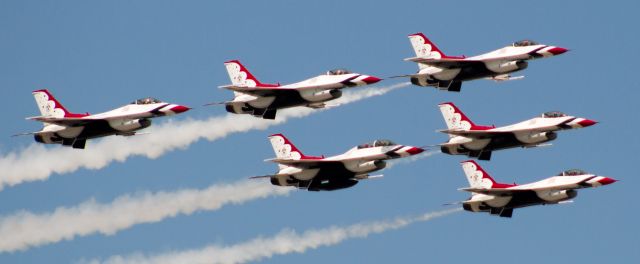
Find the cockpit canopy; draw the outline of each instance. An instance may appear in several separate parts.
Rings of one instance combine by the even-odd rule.
[[[561,112],[557,111],[549,111],[551,112],[547,112],[542,115],[543,118],[554,118],[563,117],[567,116],[567,115]]]
[[[571,169],[562,172],[557,175],[558,176],[573,176],[584,175],[589,174],[589,173],[583,170],[579,169]]]
[[[380,140],[375,140],[374,142],[360,145],[359,144],[358,149],[368,148],[377,147],[390,146],[397,145],[397,144],[390,140],[382,139],[378,139]]]
[[[521,41],[514,42],[513,45],[515,47],[522,47],[527,46],[538,45],[540,44],[536,42],[531,40],[519,40]]]
[[[159,100],[151,97],[146,97],[148,98],[139,99],[132,102],[131,104],[143,105],[148,104],[160,103],[163,102]]]
[[[348,74],[352,73],[352,72],[346,69],[335,69],[327,71],[326,75],[341,75]]]

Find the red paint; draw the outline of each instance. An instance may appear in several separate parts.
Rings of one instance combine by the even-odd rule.
[[[598,180],[599,183],[603,185],[606,185],[611,184],[617,181],[617,180],[610,178],[607,177],[603,177],[603,179]]]
[[[549,48],[548,52],[553,54],[555,57],[555,55],[559,55],[564,53],[568,51],[569,50],[561,47],[555,47],[550,49]]]
[[[414,155],[424,152],[424,149],[416,147],[412,147],[406,151],[408,153],[412,155]]]
[[[363,80],[361,80],[367,84],[371,84],[376,83],[382,80],[382,79],[372,76],[369,76],[365,78]]]
[[[177,114],[185,112],[191,109],[191,108],[180,105],[178,105],[176,106],[172,108],[171,107],[171,111]]]
[[[586,119],[583,120],[577,123],[581,126],[584,127],[586,127],[591,126],[595,124],[597,124],[597,122],[592,120]]]
[[[42,90],[37,90],[33,91],[33,93],[40,92],[42,92],[48,95],[49,99],[49,101],[53,101],[55,104],[55,108],[63,110],[64,114],[64,117],[83,117],[91,115],[88,113],[83,114],[73,113],[69,112],[54,96],[46,89],[40,89]]]
[[[492,183],[491,189],[492,188],[507,188],[517,186],[516,184],[511,184],[499,183],[494,180],[476,161],[472,160],[467,160],[460,163],[464,163],[468,162],[472,163],[476,166],[476,170],[482,172],[483,176],[483,179],[489,179]]]
[[[438,105],[447,105],[451,106],[454,110],[454,113],[457,113],[461,115],[461,117],[462,121],[466,121],[470,123],[471,127],[470,130],[487,130],[495,128],[495,126],[485,126],[477,125],[470,120],[454,103],[450,102],[445,102]]]
[[[256,78],[251,73],[243,64],[241,64],[239,60],[232,60],[225,62],[225,64],[230,63],[235,63],[239,65],[241,71],[245,72],[247,75],[247,79],[253,80],[256,84],[256,86],[261,87],[278,87],[281,85],[279,84],[272,84],[262,83]]]

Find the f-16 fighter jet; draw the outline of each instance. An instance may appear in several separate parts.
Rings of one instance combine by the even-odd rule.
[[[528,148],[533,147],[544,146],[543,143],[557,139],[556,131],[570,129],[587,127],[598,123],[592,120],[566,115],[560,112],[547,112],[537,117],[514,124],[502,127],[488,126],[480,126],[475,124],[459,109],[452,103],[442,103],[439,106],[448,128],[449,129],[439,131],[449,135],[450,139],[447,143],[440,144],[442,153],[454,155],[466,155],[483,160],[490,160],[492,151],[517,147],[523,147]]]
[[[224,102],[227,112],[241,114],[249,114],[266,119],[275,119],[277,110],[290,107],[305,106],[312,108],[325,108],[325,102],[342,97],[342,88],[373,84],[381,80],[377,77],[355,73],[342,69],[331,70],[324,74],[299,82],[285,85],[260,83],[237,59],[225,63],[232,84],[219,87],[234,91],[235,97],[232,101]]]
[[[562,203],[574,198],[578,195],[576,189],[604,186],[616,182],[614,179],[602,176],[598,176],[584,171],[575,169],[562,172],[555,176],[539,181],[522,185],[498,183],[474,161],[472,160],[462,162],[462,167],[471,187],[460,189],[472,193],[472,197],[462,203],[464,210],[475,212],[488,212],[492,215],[498,215],[501,217],[512,217],[514,209],[530,206]]]
[[[36,142],[48,144],[60,144],[78,149],[84,149],[86,140],[99,137],[114,135],[130,136],[135,135],[135,131],[151,126],[151,118],[182,113],[191,109],[184,106],[163,102],[153,98],[145,98],[134,101],[129,104],[107,112],[92,115],[88,113],[81,114],[69,112],[48,90],[36,90],[33,94],[42,116],[30,117],[26,119],[43,122],[44,127],[41,131],[21,134],[22,135],[33,134]]]
[[[421,33],[408,35],[417,57],[408,58],[404,60],[418,63],[419,71],[415,74],[403,76],[410,77],[412,84],[420,86],[433,86],[443,90],[459,92],[463,81],[485,78],[497,81],[504,81],[524,78],[522,76],[512,77],[510,73],[526,69],[528,65],[528,60],[559,55],[569,50],[564,48],[539,44],[530,40],[524,40],[516,42],[511,45],[483,54],[471,57],[459,56],[447,56],[433,43]]]
[[[382,169],[386,166],[385,160],[407,157],[421,153],[425,150],[418,147],[399,145],[387,140],[377,140],[371,143],[357,146],[342,154],[330,157],[306,156],[297,148],[282,134],[275,134],[268,137],[276,154],[276,158],[268,160],[278,163],[279,171],[273,175],[259,176],[251,178],[259,178],[268,177],[273,185],[284,186],[293,186],[311,191],[331,191],[351,187],[357,184],[359,180],[379,177],[382,175],[372,176],[368,174]]]

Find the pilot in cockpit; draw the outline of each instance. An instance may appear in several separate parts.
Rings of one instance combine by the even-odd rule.
[[[325,74],[330,75],[342,75],[352,73],[348,70],[346,69],[334,69],[329,71]]]

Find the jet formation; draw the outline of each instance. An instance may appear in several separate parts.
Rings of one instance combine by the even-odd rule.
[[[371,173],[384,169],[388,160],[408,157],[423,153],[426,148],[397,144],[389,140],[378,140],[356,146],[341,154],[328,157],[304,155],[286,136],[280,133],[268,137],[277,157],[266,160],[278,164],[276,173],[250,178],[269,178],[272,185],[292,187],[310,191],[332,191],[352,187],[362,180],[382,177]],[[409,77],[412,84],[419,86],[432,86],[441,90],[460,92],[463,82],[484,78],[499,82],[524,78],[510,74],[526,69],[530,60],[555,56],[568,52],[566,48],[541,44],[528,40],[518,41],[506,47],[472,57],[446,55],[422,33],[408,35],[416,56],[404,60],[418,63],[418,73],[395,77]],[[326,108],[332,100],[341,98],[343,89],[374,84],[383,79],[374,76],[356,73],[343,69],[330,70],[323,74],[291,84],[261,83],[238,59],[224,62],[231,84],[219,87],[233,91],[234,99],[221,103],[229,113],[250,115],[261,119],[274,120],[279,110],[293,107]],[[48,90],[36,90],[33,94],[41,114],[27,119],[42,122],[44,127],[39,131],[18,135],[32,135],[38,143],[59,144],[77,149],[84,149],[88,139],[113,135],[134,136],[140,130],[150,126],[152,118],[183,113],[191,109],[186,106],[168,103],[152,98],[139,99],[119,108],[93,115],[69,112]],[[439,131],[450,136],[447,142],[437,145],[443,154],[462,155],[488,162],[495,151],[519,147],[526,148],[541,147],[556,139],[558,131],[588,127],[598,123],[590,119],[572,116],[554,110],[521,122],[501,127],[476,125],[452,102],[438,104],[448,129]],[[513,209],[537,205],[564,203],[576,197],[578,189],[596,187],[617,182],[611,178],[588,173],[581,170],[568,170],[547,179],[523,185],[498,183],[485,172],[475,160],[460,163],[471,187],[460,189],[472,193],[471,199],[461,202],[464,211],[485,212],[503,217],[512,217]]]

